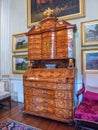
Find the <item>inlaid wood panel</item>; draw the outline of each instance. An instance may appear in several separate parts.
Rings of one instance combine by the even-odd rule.
[[[52,90],[58,89],[59,90],[72,90],[73,88],[74,83],[73,82],[69,83],[62,84],[60,83],[54,83],[40,82],[34,81],[34,82],[26,80],[25,82],[24,80],[24,85],[28,87],[33,86],[31,87],[35,87],[36,86],[38,90],[38,88],[45,89],[51,89],[51,85],[52,86]]]
[[[45,81],[52,82],[57,82],[58,83],[59,82],[66,83],[68,78],[73,78],[75,73],[75,69],[58,69],[60,68],[54,69],[46,69],[42,68],[44,69],[31,69],[27,70],[25,74],[24,75],[25,80],[38,81],[42,81],[47,82]]]

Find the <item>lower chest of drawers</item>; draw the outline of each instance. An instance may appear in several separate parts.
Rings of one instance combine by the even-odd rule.
[[[65,120],[66,119],[72,119],[73,117],[73,89],[67,90],[48,89],[44,89],[31,87],[25,86],[24,89],[24,110],[25,112],[30,113],[32,114],[41,116],[46,117],[47,114],[49,118],[57,119],[58,120],[57,118],[60,118]]]

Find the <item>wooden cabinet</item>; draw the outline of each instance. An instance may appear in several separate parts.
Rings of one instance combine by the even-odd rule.
[[[74,88],[75,70],[75,61],[73,53],[74,47],[74,33],[75,25],[73,25],[63,20],[61,23],[58,23],[57,18],[47,18],[43,20],[40,23],[38,28],[32,27],[28,33],[27,32],[28,38],[28,58],[32,64],[32,67],[26,70],[23,77],[24,93],[24,112],[31,114],[48,118],[69,123],[69,122],[73,121],[74,100]],[[49,63],[50,64],[57,64],[57,68],[46,68],[45,65]],[[70,57],[72,60],[73,58],[74,65],[70,69],[68,66]]]

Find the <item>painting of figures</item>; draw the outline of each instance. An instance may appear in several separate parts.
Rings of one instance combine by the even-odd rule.
[[[61,19],[65,17],[65,19],[71,19],[81,17],[85,16],[84,15],[84,0],[27,0],[27,9],[28,19],[27,24],[28,22],[28,27],[32,25],[33,23],[36,24],[36,22],[40,21],[44,18],[46,18],[46,16],[44,14],[45,10],[49,9],[48,8],[52,9],[54,13],[53,12],[53,16],[61,18]]]

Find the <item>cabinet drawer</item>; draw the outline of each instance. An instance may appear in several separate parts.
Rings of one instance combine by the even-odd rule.
[[[66,100],[60,99],[50,98],[46,98],[45,102],[45,106],[51,106],[59,108],[72,109],[73,107],[73,100]]]
[[[46,111],[46,113],[53,114],[55,114],[55,108],[50,106],[46,106],[48,107],[45,107]]]
[[[33,92],[34,90],[34,95],[45,97],[46,93],[46,90],[42,89],[34,89]]]
[[[34,97],[34,103],[37,104],[45,104],[45,100],[47,100],[43,97],[38,97],[34,96],[33,99]]]
[[[55,106],[59,108],[72,109],[73,107],[73,100],[65,100],[55,99]]]
[[[61,99],[72,99],[73,97],[73,90],[67,91],[53,90],[46,90],[46,96],[47,98],[50,97]]]
[[[55,99],[53,98],[47,98],[45,104],[45,106],[51,106],[55,107]]]
[[[72,99],[73,97],[73,91],[72,90],[70,91],[55,91],[55,98],[66,99]]]
[[[46,97],[55,97],[55,90],[46,90]]]
[[[69,90],[73,90],[74,84],[72,83],[67,84],[69,83],[62,84],[60,83],[54,83],[40,82],[32,81],[24,80],[24,82],[23,82],[25,87],[29,87],[27,88],[31,87],[29,88],[34,87],[37,89],[39,88],[43,89],[47,89],[45,90],[50,89],[55,90],[55,89],[59,90],[63,90],[68,91]]]
[[[34,105],[34,111],[41,112],[45,112],[46,111],[44,106],[42,105]]]
[[[55,115],[58,117],[68,119],[73,119],[73,110],[71,109],[64,109],[56,108],[55,111]]]

